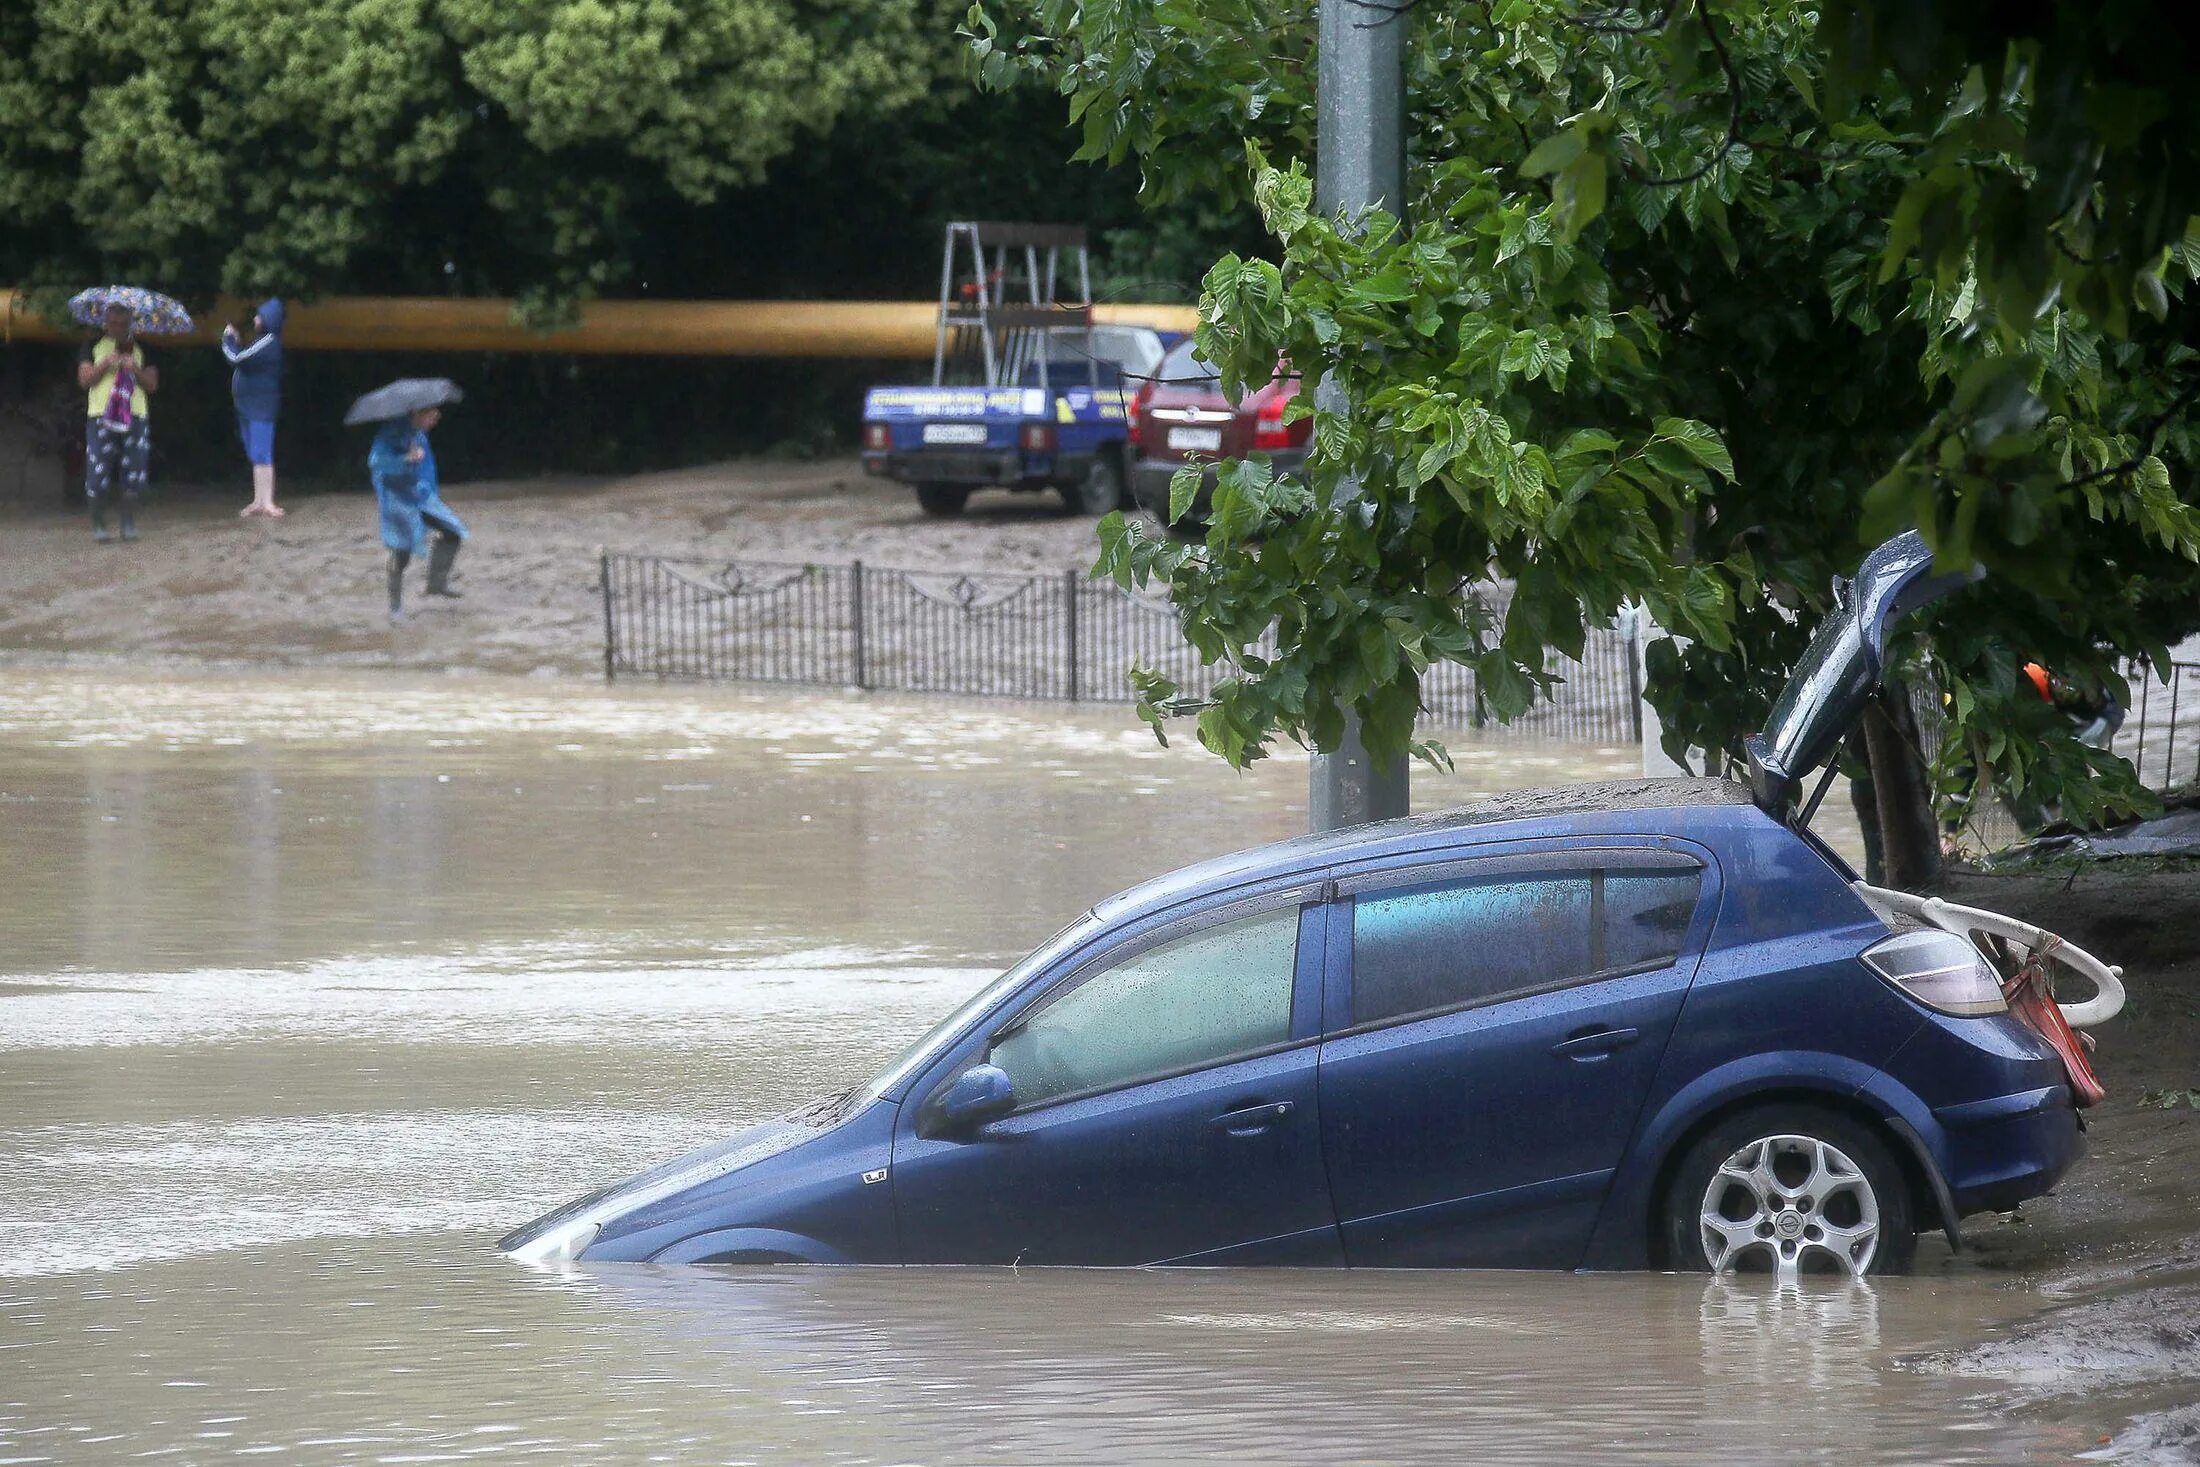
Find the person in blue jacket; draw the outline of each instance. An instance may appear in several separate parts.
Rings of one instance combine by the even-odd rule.
[[[382,540],[389,553],[387,574],[389,619],[393,624],[404,620],[402,601],[403,575],[412,558],[425,549],[428,555],[427,594],[454,599],[462,595],[448,584],[453,564],[468,531],[440,497],[437,464],[427,436],[440,420],[441,408],[429,407],[388,423],[376,435],[369,453],[369,467],[379,505]]]
[[[222,351],[233,367],[232,390],[242,445],[252,469],[254,499],[240,513],[241,517],[281,518],[286,512],[275,504],[274,437],[280,402],[284,308],[281,300],[271,298],[260,305],[253,319],[254,336],[250,344],[242,344],[235,326],[224,327]]]

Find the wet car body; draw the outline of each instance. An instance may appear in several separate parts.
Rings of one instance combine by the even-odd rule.
[[[1689,1167],[1705,1166],[1714,1190],[1766,1141],[1711,1170],[1697,1155],[1753,1116],[1821,1118],[1820,1160],[1870,1156],[1871,1227],[1912,1234],[2047,1191],[2081,1154],[2081,1128],[2061,1059],[2049,1042],[2002,1010],[1991,974],[1984,1001],[1948,1000],[1947,938],[1903,930],[1795,815],[1794,786],[1832,750],[1826,723],[1851,716],[1876,685],[1888,622],[1964,578],[1930,578],[1930,557],[1912,535],[1874,552],[1750,755],[1752,781],[1648,780],[1521,793],[1433,814],[1285,842],[1192,866],[1101,903],[978,995],[870,1084],[560,1210],[503,1240],[507,1252],[531,1260],[1135,1265],[1192,1264],[1630,1268],[1670,1264]],[[1933,963],[1906,977],[1899,961],[1929,947]]]

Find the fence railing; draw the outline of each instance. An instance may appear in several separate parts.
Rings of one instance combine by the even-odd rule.
[[[600,563],[607,678],[777,682],[925,693],[1122,704],[1135,697],[1125,675],[1134,663],[1164,672],[1190,695],[1205,695],[1220,675],[1185,642],[1171,606],[1072,571],[1032,573],[926,571],[848,564],[705,560],[605,552]],[[1432,724],[1571,742],[1612,744],[1641,741],[1639,665],[1633,628],[1591,628],[1580,660],[1555,659],[1555,690],[1510,724],[1498,725],[1487,714],[1473,669],[1453,662],[1433,665],[1423,680],[1424,714]],[[2165,682],[2138,664],[2126,669],[2134,704],[2111,746],[2157,791],[2200,781],[2200,662],[2179,661]],[[1510,587],[1494,583],[1472,592],[1498,624],[1509,609]],[[1939,720],[1934,700],[1920,697],[1916,708],[1930,748]]]
[[[2200,786],[2200,662],[2173,661],[2164,680],[2146,663],[2135,664],[2124,669],[2134,704],[2109,746],[2131,762],[2140,782],[2157,791]]]
[[[1029,574],[892,569],[866,565],[699,560],[605,552],[600,563],[607,678],[779,682],[911,692],[1114,703],[1134,700],[1125,672],[1136,663],[1164,672],[1190,695],[1205,695],[1220,675],[1184,641],[1172,607],[1073,571]],[[1427,719],[1446,728],[1497,726],[1509,733],[1592,744],[1640,741],[1638,664],[1633,630],[1591,628],[1581,660],[1557,659],[1554,691],[1509,725],[1492,725],[1471,668],[1449,662],[1432,667],[1422,686]],[[1495,584],[1475,593],[1499,621],[1509,605],[1509,588]]]

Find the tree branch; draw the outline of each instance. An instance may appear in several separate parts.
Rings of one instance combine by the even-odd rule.
[[[1637,36],[1661,33],[1669,26],[1676,7],[1670,4],[1655,19],[1629,23],[1620,17],[1637,13],[1634,7],[1617,7],[1592,15],[1563,18],[1570,24],[1578,28],[1596,33]]]
[[[2174,420],[2200,399],[2200,376],[2196,376],[2158,413],[2148,420],[2142,429],[2140,448],[2133,454],[2118,462],[2066,481],[2062,487],[2074,488],[2135,472],[2148,459],[2155,456],[2162,436]]]

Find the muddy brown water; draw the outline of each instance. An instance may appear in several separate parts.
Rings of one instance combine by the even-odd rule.
[[[811,1462],[2058,1461],[2113,1439],[2118,1456],[2174,1453],[2199,1351],[2175,1273],[2073,1285],[2050,1215],[2020,1266],[1987,1269],[1928,1250],[1922,1276],[1864,1288],[1564,1275],[610,1268],[531,1273],[490,1250],[499,1232],[578,1192],[856,1079],[1010,959],[1098,896],[1191,858],[1297,831],[1304,819],[1304,765],[1287,760],[1240,779],[1192,749],[1161,750],[1117,713],[764,692],[681,693],[511,679],[12,669],[0,671],[0,1114],[0,1461],[792,1461]],[[1461,744],[1456,776],[1418,781],[1423,805],[1488,789],[1630,773],[1635,751]],[[2124,1297],[2154,1308],[2153,1331],[2105,1366],[2087,1343],[2122,1335]]]

